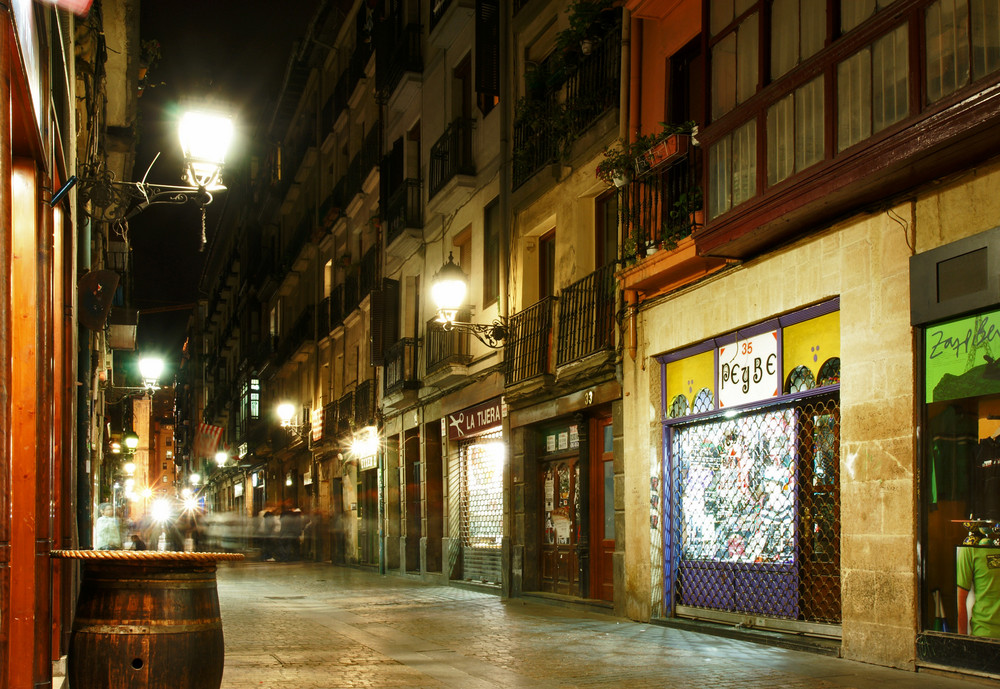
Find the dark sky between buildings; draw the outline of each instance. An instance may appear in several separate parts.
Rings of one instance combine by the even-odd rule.
[[[149,74],[150,84],[139,98],[139,138],[133,180],[141,180],[159,151],[160,155],[146,177],[146,182],[181,186],[182,159],[176,129],[178,117],[188,103],[205,102],[229,109],[236,118],[237,134],[228,160],[238,164],[242,151],[241,145],[273,105],[295,42],[302,36],[321,0],[142,0],[140,20],[143,41],[158,40],[162,57]],[[140,309],[138,336],[140,353],[157,353],[169,361],[164,380],[171,379],[185,338],[185,327],[199,294],[199,282],[204,254],[199,251],[201,240],[201,213],[193,203],[182,206],[157,205],[149,207],[128,224],[133,254],[134,305]],[[220,192],[208,208],[207,229],[209,243],[225,200],[225,192]]]

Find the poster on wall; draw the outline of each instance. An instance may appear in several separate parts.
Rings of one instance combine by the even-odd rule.
[[[733,343],[718,348],[719,407],[733,407],[773,397],[779,393],[780,389],[778,358],[778,331],[774,330],[750,338],[740,339]]]
[[[929,403],[990,394],[1000,393],[1000,309],[929,326],[925,331],[925,401]]]

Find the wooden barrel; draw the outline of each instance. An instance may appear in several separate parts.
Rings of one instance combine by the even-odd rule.
[[[219,689],[224,666],[224,643],[216,583],[216,559],[238,559],[243,556],[220,553],[168,553],[152,551],[55,551],[57,556],[83,559],[83,576],[69,648],[69,677],[71,689]]]

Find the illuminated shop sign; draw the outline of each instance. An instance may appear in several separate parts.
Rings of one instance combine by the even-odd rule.
[[[466,438],[478,435],[490,429],[501,425],[503,416],[502,397],[497,397],[478,405],[447,416],[449,439],[453,440]]]
[[[991,394],[1000,392],[1000,310],[995,310],[930,326],[925,329],[925,398],[926,403]]]
[[[741,405],[773,397],[780,392],[780,380],[778,376],[778,330],[774,330],[753,337],[738,340],[734,343],[718,348],[719,374],[719,407],[728,407]]]

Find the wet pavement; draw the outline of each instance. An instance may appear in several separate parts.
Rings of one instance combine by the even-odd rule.
[[[1000,684],[986,680],[958,679],[925,672],[914,673],[651,624],[636,623],[611,616],[524,599],[503,602],[497,594],[452,586],[431,585],[399,576],[381,576],[367,571],[315,563],[221,563],[217,578],[227,654],[222,689],[332,689],[342,687],[488,688],[513,687],[745,688],[842,689],[969,689]]]

